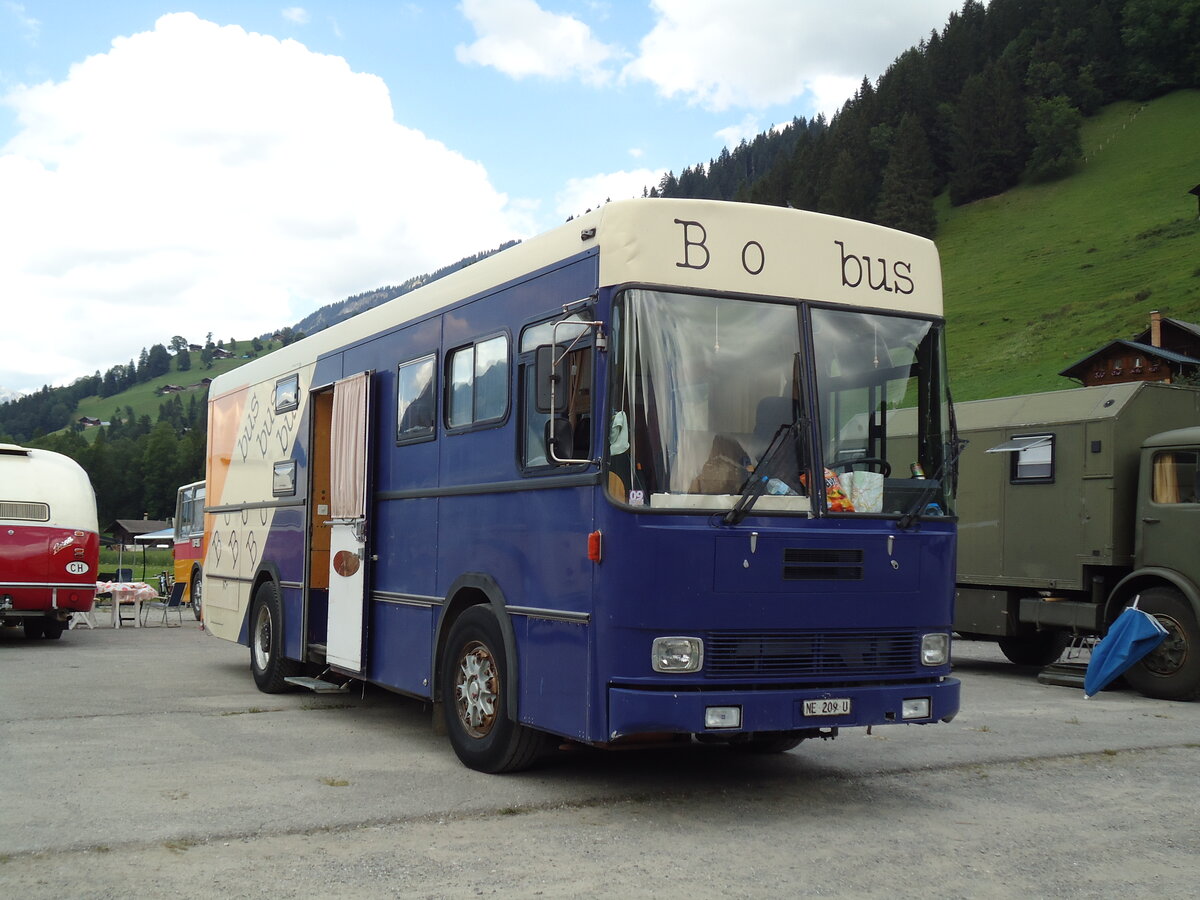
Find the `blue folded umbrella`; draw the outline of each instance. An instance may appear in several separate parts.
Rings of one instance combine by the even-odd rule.
[[[1084,684],[1085,699],[1094,696],[1133,665],[1157,647],[1165,638],[1168,632],[1154,616],[1137,608],[1138,598],[1123,611],[1112,624],[1104,637],[1093,650],[1085,675]]]

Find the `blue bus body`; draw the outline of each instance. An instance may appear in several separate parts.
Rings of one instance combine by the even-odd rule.
[[[648,279],[635,260],[615,283],[606,273],[603,217],[564,226],[582,246],[536,266],[523,259],[465,285],[443,284],[424,305],[406,296],[220,377],[212,387],[204,575],[207,630],[249,646],[258,686],[276,691],[297,675],[354,678],[445,705],[456,749],[467,764],[490,772],[519,768],[537,757],[547,734],[599,746],[669,735],[779,748],[844,727],[950,720],[960,704],[948,654],[954,579],[955,529],[947,468],[948,435],[938,398],[916,402],[931,425],[925,441],[884,434],[895,401],[873,394],[869,375],[851,384],[849,362],[818,364],[835,316],[873,316],[874,341],[896,312],[924,348],[940,333],[940,275],[917,310],[900,307],[902,280],[888,293],[847,262],[847,244],[872,238],[890,254],[931,254],[927,242],[857,223],[762,207],[652,200],[613,204],[593,216],[620,214],[625,245],[650,216],[660,221],[662,257]],[[673,471],[708,448],[715,417],[734,421],[747,448],[753,440],[741,399],[719,400],[746,360],[720,361],[720,335],[693,366],[727,366],[703,391],[684,379],[667,387],[663,373],[693,352],[691,336],[652,365],[651,337],[664,309],[687,309],[683,327],[720,327],[747,297],[798,330],[753,378],[786,406],[774,443],[746,455],[766,486],[770,448],[794,440],[797,462],[765,488],[712,488]],[[799,216],[820,235],[835,287],[875,291],[847,305],[842,297],[702,284],[725,218],[770,235],[779,216]],[[934,477],[875,478],[879,510],[848,513],[808,486],[857,461],[897,469],[901,458]],[[915,350],[892,368],[910,398],[945,390],[938,348]],[[555,383],[573,406],[567,414],[536,392],[550,379],[536,352],[548,344],[574,367]],[[739,240],[741,278],[761,273],[776,255],[766,239]],[[361,511],[338,513],[342,458],[356,458]],[[336,395],[343,381],[364,372],[361,385],[359,420]],[[361,421],[363,447],[342,449],[346,421]],[[892,273],[914,281],[930,267],[906,258]],[[552,328],[569,317],[574,350]],[[543,420],[570,418],[567,431],[542,430]],[[705,290],[721,295],[711,315]]]

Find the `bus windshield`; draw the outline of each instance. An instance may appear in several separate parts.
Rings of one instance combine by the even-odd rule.
[[[803,307],[799,304],[649,290],[629,290],[617,304],[613,314],[614,361],[608,449],[609,487],[614,499],[631,506],[681,510],[720,510],[752,504],[755,514],[828,512],[904,515],[920,500],[919,514],[948,515],[947,493],[930,480],[941,468],[949,429],[939,325],[927,320],[858,311],[810,309],[813,359],[805,357]],[[819,459],[823,487],[820,498],[810,495]]]

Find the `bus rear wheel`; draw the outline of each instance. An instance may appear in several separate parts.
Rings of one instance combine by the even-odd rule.
[[[56,640],[60,638],[64,630],[64,623],[60,620],[49,618],[42,619],[42,636],[47,639],[52,640]]]
[[[1126,671],[1124,676],[1126,683],[1146,696],[1159,699],[1190,701],[1200,697],[1200,629],[1193,607],[1181,593],[1171,588],[1157,586],[1141,593],[1138,608],[1155,616],[1168,632],[1166,637],[1158,647]]]
[[[485,605],[470,607],[455,621],[450,630],[441,671],[441,691],[448,734],[455,753],[468,768],[487,773],[516,772],[532,765],[544,750],[547,736],[511,720],[506,714],[508,685],[506,650],[497,618]]]
[[[189,600],[192,607],[194,616],[197,621],[201,620],[202,612],[202,571],[200,567],[196,566],[192,570],[189,582]]]
[[[282,612],[278,591],[273,582],[263,582],[255,593],[250,622],[250,649],[252,674],[258,688],[265,693],[281,693],[291,688],[285,679],[298,673],[298,665],[284,657],[283,650]]]
[[[44,633],[44,619],[40,617],[25,617],[22,622],[25,639],[40,639]]]

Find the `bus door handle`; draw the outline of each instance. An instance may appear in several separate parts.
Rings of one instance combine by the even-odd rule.
[[[1142,519],[1143,523],[1150,524],[1156,524],[1160,522],[1160,519],[1151,517],[1143,517]]]

